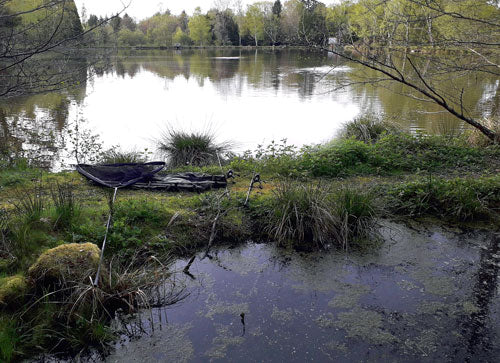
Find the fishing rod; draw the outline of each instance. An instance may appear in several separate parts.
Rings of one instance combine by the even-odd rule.
[[[260,175],[254,171],[253,174],[249,187],[247,192],[246,199],[243,205],[245,207],[249,206],[248,205],[250,194],[254,187],[255,182],[256,183],[259,183],[259,189],[263,189],[262,182]]]

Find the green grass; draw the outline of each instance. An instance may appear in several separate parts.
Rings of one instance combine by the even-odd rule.
[[[490,219],[494,215],[500,213],[500,175],[490,177],[472,178],[454,178],[449,180],[430,176],[422,179],[395,185],[389,189],[390,207],[393,212],[398,215],[404,214],[411,217],[429,215],[439,217],[445,217],[461,221]]]
[[[493,168],[500,167],[500,146],[478,147],[469,146],[460,139],[455,139],[444,136],[427,136],[398,133],[388,134],[384,133],[374,142],[363,142],[353,138],[345,139],[339,139],[323,145],[303,147],[300,151],[290,146],[281,145],[278,149],[282,151],[274,154],[266,151],[271,147],[263,148],[264,152],[255,154],[249,153],[231,160],[230,167],[238,171],[247,172],[254,170],[271,175],[307,178],[314,177],[326,177],[330,178],[347,177],[359,175],[392,175],[401,173],[426,171],[447,172],[461,170],[480,172],[489,167]]]
[[[494,224],[500,213],[500,146],[473,147],[456,138],[436,136],[428,137],[382,131],[364,141],[351,137],[324,144],[297,149],[283,140],[231,160],[229,166],[242,173],[235,185],[229,184],[231,198],[221,197],[221,191],[212,191],[201,195],[181,193],[161,193],[133,190],[120,190],[115,206],[108,248],[105,256],[107,269],[112,264],[109,290],[96,291],[81,283],[72,286],[71,293],[54,296],[60,304],[48,298],[34,305],[21,321],[15,317],[27,307],[17,307],[8,319],[0,309],[0,360],[20,360],[49,349],[59,342],[58,350],[77,353],[83,346],[111,340],[107,314],[88,308],[104,303],[111,311],[120,305],[117,293],[132,299],[134,308],[141,304],[139,289],[146,291],[153,286],[148,278],[155,267],[140,267],[154,256],[169,264],[169,256],[190,255],[207,247],[215,218],[220,216],[214,230],[214,243],[238,243],[248,240],[276,242],[280,245],[300,249],[321,249],[330,246],[347,249],[352,247],[361,248],[376,239],[377,223],[383,205],[386,218],[412,218],[422,216],[432,216],[454,222],[486,220]],[[100,246],[103,240],[108,212],[105,193],[78,177],[76,173],[48,173],[33,169],[21,162],[16,166],[0,169],[0,276],[23,275],[44,250],[63,244],[91,242]],[[249,209],[242,207],[253,171],[259,172],[268,183],[252,192]],[[210,159],[205,166],[179,166],[177,170],[203,171],[220,174],[218,159]],[[31,304],[42,296],[38,289],[26,295]],[[81,318],[70,312],[78,299],[75,310]],[[467,173],[468,177],[457,177],[458,173]]]
[[[13,360],[19,339],[16,329],[16,321],[6,316],[0,316],[0,361],[5,362],[10,362]]]

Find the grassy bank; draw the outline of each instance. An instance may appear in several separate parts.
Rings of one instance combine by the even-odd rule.
[[[228,189],[198,194],[152,192],[132,189],[120,190],[113,212],[113,224],[106,249],[104,283],[96,288],[89,284],[104,235],[109,208],[109,191],[93,186],[74,172],[52,173],[32,168],[25,162],[11,163],[0,171],[0,361],[20,360],[47,351],[73,354],[89,346],[101,346],[114,338],[108,324],[117,308],[133,312],[141,306],[177,298],[176,294],[160,297],[154,295],[155,287],[169,280],[169,261],[177,256],[190,256],[215,244],[235,244],[249,239],[274,242],[285,247],[302,249],[361,248],[377,240],[377,220],[382,217],[402,219],[434,216],[455,223],[483,221],[493,226],[498,223],[500,214],[500,149],[498,145],[474,146],[462,138],[414,136],[384,127],[375,127],[369,132],[357,132],[355,127],[331,143],[297,149],[283,141],[265,146],[241,156],[221,158],[225,170],[232,169],[239,174],[234,184],[230,183]],[[175,169],[221,173],[217,158],[195,159],[188,135],[182,134],[182,143],[172,137],[165,147],[177,165],[182,165],[185,154],[192,164]],[[248,205],[244,206],[250,179],[255,171],[266,181],[261,188],[252,189]],[[123,155],[107,155],[110,160],[125,161]],[[91,249],[82,258],[83,245]],[[68,276],[67,271],[78,272]]]

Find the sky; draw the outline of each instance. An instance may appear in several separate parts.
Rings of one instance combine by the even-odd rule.
[[[75,0],[79,13],[82,8],[82,4],[84,4],[88,14],[94,14],[100,16],[110,15],[119,11],[130,1],[130,6],[124,11],[137,20],[140,20],[148,17],[159,11],[164,11],[168,9],[174,14],[180,14],[184,9],[188,14],[192,14],[197,5],[201,7],[202,11],[208,11],[214,4],[214,0]],[[240,0],[245,9],[246,5],[254,2],[257,0]]]
[[[163,12],[168,9],[174,14],[178,16],[184,9],[190,16],[196,7],[200,6],[202,11],[206,11],[213,7],[215,0],[75,0],[79,13],[84,3],[88,15],[93,14],[100,16],[112,15],[120,11],[126,5],[130,2],[129,7],[124,11],[137,20],[140,20],[148,17],[159,11]],[[258,0],[240,0],[244,10],[247,5],[255,2]],[[334,0],[322,1],[327,4],[334,3]],[[235,0],[218,0],[232,3]]]

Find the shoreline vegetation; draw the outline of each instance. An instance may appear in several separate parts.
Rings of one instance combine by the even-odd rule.
[[[220,152],[223,172],[232,169],[238,176],[235,183],[229,182],[227,190],[215,190],[201,194],[155,192],[130,189],[121,190],[113,211],[113,224],[106,249],[103,280],[99,287],[93,286],[89,279],[96,269],[111,197],[109,191],[90,184],[74,171],[53,173],[30,166],[29,161],[0,158],[0,260],[0,361],[15,361],[45,354],[74,355],[92,347],[104,352],[116,336],[110,325],[117,311],[132,313],[141,308],[172,303],[182,298],[182,290],[156,288],[168,285],[173,272],[169,270],[170,262],[179,257],[192,257],[216,244],[233,245],[250,240],[277,244],[282,247],[303,250],[362,250],[367,254],[378,245],[378,220],[389,219],[405,223],[419,218],[434,223],[449,223],[460,228],[484,228],[494,230],[500,221],[500,145],[488,143],[482,135],[438,136],[412,135],[385,121],[366,116],[347,124],[338,138],[322,145],[307,146],[299,149],[281,140],[240,155],[230,154],[227,145],[216,145],[212,134],[168,131],[159,142],[168,163],[182,165],[182,156],[197,161],[196,165],[175,167],[167,171],[198,171],[221,175],[221,167],[214,157],[195,158],[196,154]],[[115,152],[102,155],[101,161],[142,161],[142,155]],[[262,188],[253,188],[248,206],[243,205],[253,173],[259,173],[264,182]]]

